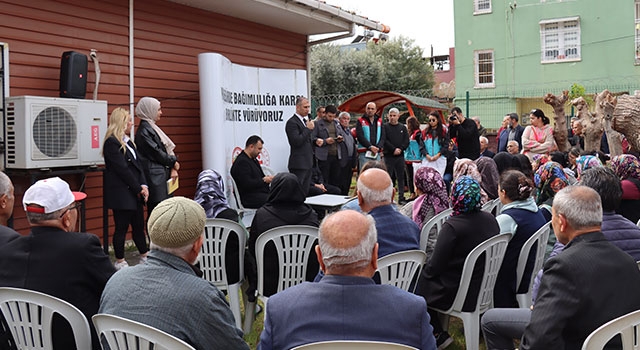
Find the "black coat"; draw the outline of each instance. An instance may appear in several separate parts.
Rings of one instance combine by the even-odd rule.
[[[168,193],[166,181],[170,178],[170,172],[177,160],[176,156],[168,154],[164,145],[159,136],[147,121],[142,120],[136,132],[135,137],[138,153],[142,161],[149,191],[148,203],[153,206],[168,197]]]
[[[123,154],[120,143],[113,135],[105,140],[103,150],[106,168],[104,175],[104,193],[107,208],[123,210],[136,210],[141,201],[140,193],[142,189],[141,185],[146,184],[146,180],[143,167],[139,160],[126,147],[126,153]],[[133,149],[133,144],[129,144]]]
[[[312,146],[311,138],[312,130],[308,129],[300,120],[297,115],[293,115],[286,123],[285,130],[290,148],[290,152],[288,164],[288,169],[298,169],[307,170],[312,168],[314,156]]]
[[[248,208],[258,208],[266,203],[269,192],[269,185],[263,179],[265,175],[259,163],[256,159],[251,159],[243,150],[236,158],[230,170],[230,173],[236,184],[242,201],[242,205]]]
[[[75,306],[84,314],[93,330],[92,316],[97,313],[102,292],[107,281],[116,270],[103,251],[97,236],[87,233],[67,232],[51,227],[32,227],[31,234],[14,239],[0,248],[0,287],[13,287],[38,291],[64,300]],[[74,349],[71,329],[54,316],[53,327],[54,349]],[[94,330],[92,333],[93,349],[101,349]]]

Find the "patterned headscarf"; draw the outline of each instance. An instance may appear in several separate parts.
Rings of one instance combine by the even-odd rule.
[[[469,176],[463,175],[457,179],[453,186],[451,199],[452,203],[452,208],[453,210],[451,216],[455,216],[466,213],[477,212],[481,210],[481,196],[480,192],[481,190],[479,182]]]
[[[416,198],[413,204],[413,219],[420,228],[430,208],[434,209],[436,215],[449,207],[449,200],[446,189],[446,186],[442,177],[438,171],[430,167],[422,167],[417,170],[414,176],[416,186],[423,194]]]
[[[578,180],[586,170],[596,167],[601,167],[602,163],[598,157],[591,155],[581,155],[576,160],[576,173]]]
[[[624,154],[613,157],[610,163],[612,170],[619,176],[621,180],[632,178],[640,181],[640,162],[634,155],[628,154]]]
[[[458,178],[465,175],[471,177],[477,181],[478,183],[482,183],[482,177],[479,172],[477,166],[475,162],[469,159],[465,158],[461,158],[454,162],[453,177],[452,182],[455,183]],[[488,196],[486,192],[481,188],[481,197],[482,205],[488,201]]]
[[[545,154],[535,154],[534,153],[532,162],[532,167],[534,174],[539,168],[539,167],[543,165],[550,160],[548,156]]]
[[[485,157],[480,157],[475,161],[477,168],[481,175],[481,187],[486,193],[489,199],[494,199],[498,198],[498,185],[499,175],[497,167],[495,162],[491,158]]]
[[[224,184],[221,175],[214,170],[206,169],[199,174],[197,182],[196,193],[194,200],[204,208],[207,218],[214,218],[222,211],[230,207],[229,206],[224,191]]]
[[[537,189],[537,198],[536,203],[539,205],[554,197],[557,192],[569,185],[567,177],[560,164],[550,161],[539,167],[534,176],[534,182]]]

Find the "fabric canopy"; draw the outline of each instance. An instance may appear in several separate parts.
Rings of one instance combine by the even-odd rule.
[[[375,102],[379,116],[387,105],[394,103],[404,102],[407,106],[410,115],[415,116],[412,105],[425,110],[428,113],[434,110],[438,110],[442,116],[442,111],[450,109],[446,105],[434,100],[422,97],[385,91],[370,91],[355,96],[349,99],[337,108],[341,111],[345,111],[353,113],[364,113],[365,111],[366,104],[370,102]]]

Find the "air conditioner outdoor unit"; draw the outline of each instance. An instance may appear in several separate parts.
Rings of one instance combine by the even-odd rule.
[[[104,163],[101,151],[104,135],[107,125],[107,102],[78,99],[24,96],[6,98],[6,154],[6,168],[26,169],[83,166],[90,166]]]

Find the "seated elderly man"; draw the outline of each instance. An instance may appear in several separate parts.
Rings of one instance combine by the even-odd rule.
[[[627,291],[640,289],[640,273],[634,259],[613,245],[603,233],[601,199],[595,190],[586,186],[568,186],[555,195],[552,208],[552,226],[559,243],[565,245],[563,250],[545,263],[539,289],[532,309],[491,309],[482,317],[482,328],[488,349],[514,349],[513,339],[522,336],[520,349],[580,349],[587,336],[599,326],[626,313],[640,309],[640,296]]]
[[[319,231],[319,244],[316,248],[318,260],[325,275],[319,283],[304,282],[274,295],[268,300],[265,327],[261,335],[259,348],[263,350],[286,349],[314,342],[334,340],[359,340],[382,341],[403,344],[421,349],[437,349],[424,299],[392,286],[375,284],[372,278],[377,268],[378,248],[376,241],[376,228],[372,218],[351,210],[344,210],[328,216],[323,222]]]
[[[182,197],[174,197],[163,201],[154,208],[148,220],[148,231],[151,242],[147,263],[121,270],[108,281],[100,302],[100,312],[119,316],[152,326],[181,339],[200,350],[219,349],[250,349],[242,338],[242,331],[236,328],[233,316],[223,294],[212,284],[202,278],[202,272],[195,266],[204,238],[203,234],[206,218],[203,208],[195,201]]]
[[[38,291],[65,300],[79,309],[87,318],[89,325],[93,328],[91,317],[98,311],[100,296],[107,281],[116,270],[102,249],[98,237],[93,234],[74,232],[78,219],[78,201],[85,199],[87,195],[81,192],[72,192],[68,184],[58,177],[54,177],[38,181],[25,191],[23,198],[23,204],[31,229],[30,235],[13,239],[0,247],[0,287],[13,287]],[[75,342],[71,329],[66,321],[60,317],[54,316],[53,323],[53,349],[75,349]],[[92,332],[93,349],[101,349],[96,333]]]
[[[401,251],[419,249],[420,237],[420,229],[415,222],[395,209],[392,200],[396,194],[388,172],[381,169],[372,168],[362,172],[358,178],[357,187],[358,203],[363,212],[369,213],[375,220],[378,233],[379,252],[379,256],[383,257],[389,254]]]
[[[520,147],[517,141],[513,140],[509,141],[508,142],[506,148],[507,152],[513,155],[519,154],[520,152]]]

